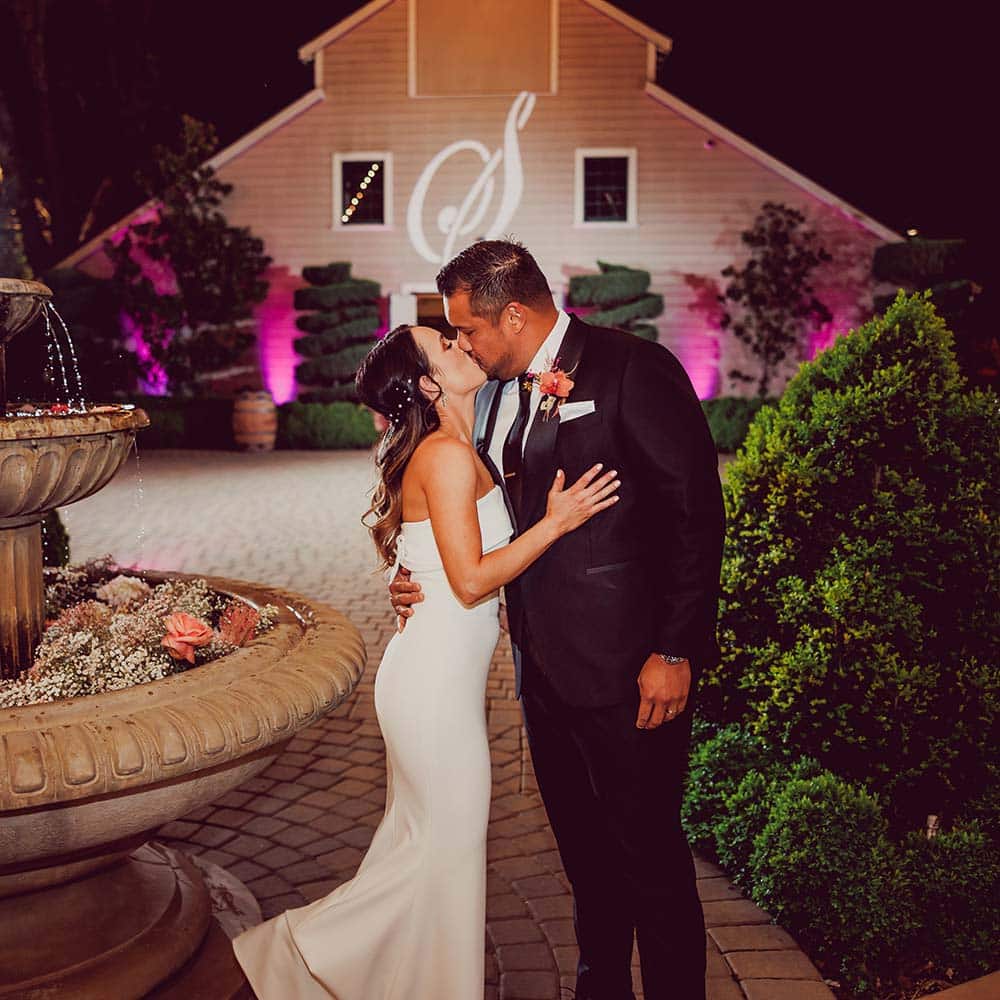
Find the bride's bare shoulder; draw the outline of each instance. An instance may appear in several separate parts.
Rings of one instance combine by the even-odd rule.
[[[422,480],[439,477],[443,474],[450,478],[470,473],[474,476],[476,472],[476,452],[472,446],[449,435],[438,432],[432,432],[418,444],[411,457],[408,469]]]

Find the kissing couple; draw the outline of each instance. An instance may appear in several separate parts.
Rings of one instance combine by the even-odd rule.
[[[399,623],[375,675],[375,708],[386,746],[386,812],[354,877],[314,903],[289,910],[235,938],[235,953],[260,1000],[477,1000],[483,996],[487,828],[492,784],[485,707],[486,681],[504,609],[514,652],[516,685],[538,785],[572,890],[579,956],[575,1000],[634,1000],[630,965],[637,940],[645,1000],[705,1000],[706,941],[692,858],[679,818],[698,677],[719,658],[716,621],[725,518],[715,448],[692,382],[671,351],[624,332],[588,325],[558,308],[535,258],[516,241],[475,242],[443,267],[436,280],[454,336],[421,326],[399,326],[373,347],[356,374],[359,398],[388,421],[377,448],[378,480],[367,517],[376,550],[393,578],[389,588]]]

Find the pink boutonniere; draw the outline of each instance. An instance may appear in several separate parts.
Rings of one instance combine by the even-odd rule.
[[[539,408],[544,420],[548,420],[553,413],[557,413],[562,402],[566,400],[573,389],[575,384],[570,374],[558,367],[558,357],[550,369],[542,373],[526,373],[526,378],[537,384],[542,396]]]

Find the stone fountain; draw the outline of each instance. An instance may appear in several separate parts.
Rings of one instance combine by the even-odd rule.
[[[0,710],[0,998],[97,1000],[141,998],[225,1000],[249,995],[199,870],[184,855],[149,840],[158,827],[216,799],[269,767],[296,733],[338,705],[359,681],[367,656],[358,630],[337,610],[292,593],[252,583],[208,577],[209,586],[258,606],[274,603],[282,610],[275,627],[223,659],[153,682],[110,693]],[[0,669],[10,677],[29,667],[45,621],[40,523],[45,512],[94,494],[114,476],[148,417],[134,407],[98,406],[67,414],[17,415],[8,410],[4,377],[4,346],[44,311],[52,292],[40,283],[0,279],[0,598]],[[140,574],[153,585],[172,574],[147,572]]]

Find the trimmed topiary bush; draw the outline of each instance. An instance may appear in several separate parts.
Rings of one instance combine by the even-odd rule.
[[[290,402],[278,407],[278,429],[276,447],[291,449],[333,449],[370,447],[378,438],[370,409],[350,402],[316,403]]]
[[[726,798],[735,792],[744,776],[751,770],[766,770],[774,763],[775,755],[762,741],[744,728],[736,724],[723,727],[712,736],[700,742],[693,742],[681,810],[682,825],[692,848],[715,858],[715,826],[724,811]]]
[[[373,338],[381,326],[379,303],[381,288],[377,282],[350,277],[351,264],[345,262],[336,262],[320,267],[304,267],[303,278],[313,286],[297,290],[294,296],[295,308],[302,310],[319,310],[297,317],[296,325],[305,335],[294,340],[295,349],[304,359],[295,369],[296,378],[300,386],[299,401],[306,403],[325,403],[341,400],[356,400],[354,377],[360,362],[370,349]]]
[[[885,793],[891,817],[898,830],[922,826],[927,813],[950,816],[985,783],[997,725],[1000,562],[1000,404],[991,390],[967,391],[955,364],[950,335],[925,296],[899,296],[889,311],[847,336],[800,369],[777,405],[760,410],[724,482],[728,527],[722,578],[720,630],[723,660],[700,680],[701,712],[718,721],[744,720],[767,742],[795,747],[838,773]]]
[[[910,952],[944,969],[950,967],[962,978],[977,976],[995,969],[1000,963],[1000,877],[1000,848],[976,825],[941,833],[930,839],[920,832],[911,832],[904,841],[904,865],[914,896],[915,911],[919,915]]]
[[[599,274],[577,275],[570,278],[567,301],[570,306],[597,306],[604,307],[580,317],[591,325],[622,329],[644,339],[657,341],[658,333],[656,326],[644,321],[662,314],[664,306],[663,295],[647,293],[651,278],[650,272],[598,261]]]
[[[750,861],[755,876],[750,896],[795,936],[828,976],[844,976],[844,985],[858,996],[870,994],[878,977],[892,974],[902,947],[917,923],[911,893],[901,869],[899,854],[887,838],[887,824],[877,797],[827,772],[812,778],[789,781],[774,795],[768,820],[757,837]]]

